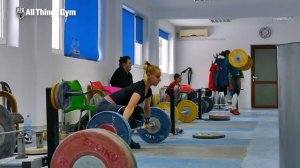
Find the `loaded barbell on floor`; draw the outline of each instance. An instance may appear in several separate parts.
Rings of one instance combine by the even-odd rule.
[[[87,129],[72,134],[65,139],[59,144],[54,153],[51,160],[50,168],[65,167],[110,167],[115,167],[134,168],[138,167],[134,156],[128,145],[118,136],[106,130],[100,129]],[[81,159],[86,157],[93,157],[97,159],[89,159],[89,162],[85,162],[82,165]]]
[[[145,142],[150,143],[159,143],[166,139],[168,136],[171,129],[171,122],[168,116],[163,110],[159,109],[160,108],[151,107],[150,127],[146,129],[142,129],[143,121],[140,123],[138,128],[132,130],[137,130],[138,134]],[[100,128],[108,130],[117,134],[126,142],[127,142],[129,145],[131,141],[132,131],[130,127],[128,122],[125,120],[123,116],[116,112],[110,111],[102,111],[104,112],[100,112],[93,116],[91,120],[89,121],[87,125],[87,129],[92,128]]]
[[[65,110],[69,108],[72,104],[72,97],[75,96],[80,96],[95,92],[102,94],[104,97],[104,95],[103,91],[99,90],[91,90],[87,92],[77,91],[73,91],[71,87],[71,83],[68,81],[62,81],[61,83],[57,83],[52,86],[51,91],[51,95],[50,93],[51,99],[51,103],[54,109],[61,109]]]

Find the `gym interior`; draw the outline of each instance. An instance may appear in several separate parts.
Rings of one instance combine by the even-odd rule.
[[[240,1],[196,0],[91,0],[0,0],[0,156],[0,168],[17,167],[31,168],[44,167],[111,167],[146,168],[150,167],[229,168],[250,168],[254,167],[269,168],[289,168],[300,167],[298,156],[300,151],[299,120],[299,104],[300,96],[297,90],[300,79],[297,72],[300,61],[300,33],[298,29],[300,22],[299,2],[291,0]],[[156,86],[152,86],[150,129],[145,129],[142,122],[138,129],[132,130],[125,119],[117,113],[106,114],[114,120],[100,126],[98,120],[105,118],[93,114],[99,98],[109,94],[103,87],[109,87],[112,75],[119,66],[119,58],[126,55],[130,56],[132,65],[130,72],[134,83],[144,78],[144,63],[147,61],[161,69],[160,83]],[[225,58],[229,60],[230,65],[242,71],[241,86],[238,98],[233,99],[229,85],[223,91],[211,86],[212,66],[217,64],[227,50],[231,53]],[[172,82],[175,73],[182,75],[181,90],[171,92],[168,101],[162,100],[166,87]],[[129,145],[131,140],[141,144],[141,149],[131,149]],[[90,122],[86,125],[78,122],[84,116],[88,116]],[[239,110],[239,115],[231,112],[233,105]],[[93,87],[94,82],[101,82],[101,88]],[[80,99],[79,107],[74,105],[75,99]],[[110,124],[119,119],[120,124]],[[76,130],[82,124],[84,129]],[[29,128],[30,134],[25,133]],[[123,132],[119,134],[119,127]]]

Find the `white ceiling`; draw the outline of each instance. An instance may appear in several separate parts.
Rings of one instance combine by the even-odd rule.
[[[158,19],[166,19],[176,26],[194,26],[211,25],[210,21],[206,19],[217,18],[227,18],[232,19],[232,22],[244,22],[258,20],[264,22],[269,21],[273,21],[273,17],[295,17],[295,18],[300,16],[300,0],[200,0],[200,2],[194,2],[194,0],[139,0],[151,8],[156,13]]]

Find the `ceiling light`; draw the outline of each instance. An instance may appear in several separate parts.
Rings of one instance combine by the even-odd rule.
[[[213,0],[194,0],[194,2],[211,2]]]
[[[273,20],[278,21],[288,21],[293,20],[293,17],[275,17],[277,18],[273,18]]]
[[[213,18],[209,19],[211,22],[212,23],[222,23],[231,22],[231,19],[227,18]]]

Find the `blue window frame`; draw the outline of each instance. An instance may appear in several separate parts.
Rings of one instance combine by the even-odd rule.
[[[122,29],[123,37],[123,42],[122,40],[123,48],[123,56],[128,56],[131,58],[131,62],[134,64],[141,64],[142,56],[143,35],[143,18],[139,16],[135,15],[135,13],[124,8],[122,9],[123,21],[122,25],[123,27],[123,31]]]
[[[123,28],[123,56],[128,56],[131,58],[131,62],[134,63],[134,29],[134,23],[135,19],[134,14],[127,10],[123,8],[122,12],[123,20],[122,24]]]
[[[167,40],[169,39],[169,33],[166,32],[160,29],[159,30],[159,36],[164,39]]]
[[[85,59],[97,61],[100,59],[99,53],[98,26],[98,0],[88,0],[90,1],[82,0],[65,0],[65,10],[76,10],[76,16],[70,16],[66,18],[64,33],[64,55],[70,57]]]

